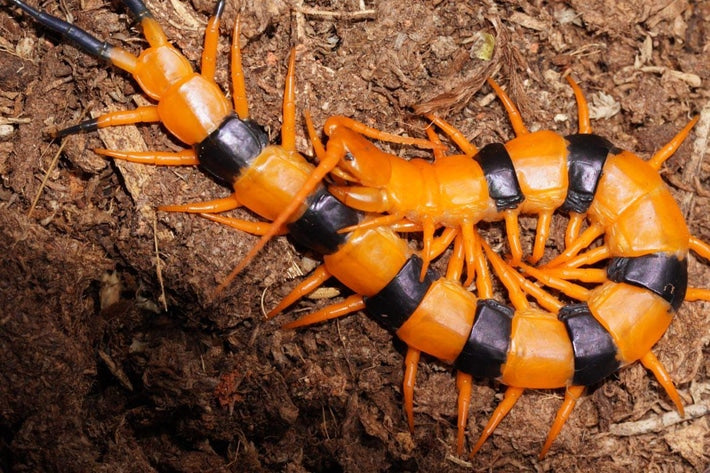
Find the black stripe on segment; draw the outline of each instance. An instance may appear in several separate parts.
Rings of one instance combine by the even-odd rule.
[[[248,167],[251,163],[263,150],[268,144],[268,136],[265,130],[253,121],[240,119],[237,115],[232,113],[223,121],[221,125],[194,148],[201,167],[205,172],[230,185],[237,179],[242,169]]]
[[[558,318],[564,323],[572,344],[574,355],[574,373],[572,381],[572,385],[588,386],[598,382],[619,369],[620,364],[617,358],[617,348],[610,334],[596,319],[592,314],[586,303],[567,305],[559,311]]]
[[[512,321],[514,310],[492,299],[478,299],[475,317],[471,332],[468,339],[461,352],[455,361],[454,366],[459,370],[477,377],[495,378],[501,375],[501,369],[506,360],[510,342]]]
[[[21,9],[42,25],[54,31],[69,40],[89,54],[110,61],[109,52],[112,47],[111,45],[98,39],[87,32],[65,21],[41,11],[37,10],[30,6],[19,0],[9,0]]]
[[[503,144],[499,143],[493,143],[483,147],[474,157],[481,167],[484,173],[486,179],[490,197],[495,201],[497,210],[499,211],[516,208],[524,199],[511,158]]]
[[[663,253],[656,253],[637,257],[621,257],[612,259],[607,270],[608,278],[615,282],[622,282],[650,290],[666,300],[674,310],[678,309],[685,297],[688,279],[687,274],[687,259],[679,260],[676,256]]]
[[[322,186],[307,199],[308,208],[301,217],[288,225],[289,234],[299,243],[321,254],[332,254],[346,241],[348,233],[341,234],[337,232],[341,229],[359,223],[361,214],[357,211],[346,206]]]
[[[364,298],[366,308],[370,317],[391,332],[396,332],[418,307],[432,284],[439,277],[430,267],[428,270],[423,281],[419,281],[422,267],[422,259],[413,254],[403,266],[398,273],[380,292],[373,296]]]
[[[594,198],[598,183],[601,177],[603,167],[609,153],[614,147],[609,141],[602,137],[592,134],[576,134],[565,137],[568,144],[568,179],[569,185],[566,199],[561,208],[565,210],[580,213],[586,213]]]

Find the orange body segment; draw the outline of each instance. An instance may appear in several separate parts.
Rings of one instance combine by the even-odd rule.
[[[449,363],[453,362],[460,353],[469,335],[475,314],[477,300],[473,295],[462,289],[460,285],[445,279],[439,279],[432,285],[419,306],[406,322],[397,330],[397,336],[410,346]]]

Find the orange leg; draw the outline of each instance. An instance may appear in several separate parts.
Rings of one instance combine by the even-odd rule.
[[[577,255],[580,250],[587,247],[595,240],[604,233],[604,228],[598,224],[593,224],[584,231],[580,237],[576,239],[574,243],[570,246],[562,253],[540,268],[550,268],[561,265],[565,263],[576,255]]]
[[[539,216],[535,240],[532,254],[529,260],[531,264],[535,264],[543,257],[546,243],[549,235],[553,211],[548,212],[541,212]]]
[[[93,150],[98,154],[120,160],[143,164],[163,166],[175,166],[198,165],[199,162],[193,149],[187,149],[177,152],[168,152],[150,151],[146,152],[110,150],[98,148]]]
[[[458,235],[458,231],[456,228],[448,227],[442,231],[441,235],[433,240],[431,245],[430,252],[431,259],[436,258],[442,254],[456,238]],[[403,231],[399,227],[396,231]],[[422,231],[420,229],[414,231]]]
[[[249,234],[256,235],[263,235],[271,231],[271,225],[267,222],[256,222],[243,220],[210,213],[199,213],[200,216],[208,220],[225,225]],[[276,234],[280,235],[284,235],[288,233],[285,228]]]
[[[283,325],[281,329],[292,329],[309,325],[341,317],[354,312],[362,310],[366,307],[362,296],[353,294],[340,303],[334,304],[300,318],[292,322]]]
[[[432,258],[431,257],[431,250],[432,242],[434,239],[434,234],[436,227],[433,221],[426,217],[422,222],[423,237],[422,235],[423,242],[422,257],[423,262],[420,277],[420,281],[423,281]]]
[[[493,89],[506,110],[507,113],[516,136],[520,136],[529,133],[522,120],[520,112],[507,94],[492,78],[488,78],[487,82]]]
[[[516,310],[525,310],[530,306],[525,295],[513,273],[517,273],[494,252],[486,242],[482,241],[482,245],[496,275],[504,285],[508,291],[508,296]]]
[[[461,237],[457,235],[457,236],[454,240],[454,247],[447,266],[446,278],[452,281],[458,282],[460,280],[463,270],[465,251],[463,242]]]
[[[360,223],[340,229],[337,233],[343,234],[352,232],[356,230],[363,230],[376,228],[386,226],[390,226],[406,222],[400,215],[392,214],[367,219]]]
[[[123,125],[127,125],[139,123],[156,123],[161,121],[157,110],[157,106],[152,105],[148,106],[139,107],[133,110],[124,110],[106,113],[95,118],[83,121],[73,126],[57,131],[54,135],[57,138],[76,133],[83,132],[94,131],[97,129]]]
[[[219,1],[212,16],[209,20],[205,30],[205,36],[202,56],[201,61],[201,75],[210,80],[214,81],[216,66],[216,60],[218,45],[220,20],[224,7],[224,1]]]
[[[406,412],[410,432],[414,432],[413,401],[414,388],[417,371],[417,366],[419,362],[421,352],[418,350],[411,347],[408,347],[405,359],[405,371],[403,385],[403,392],[405,412]]]
[[[461,455],[463,449],[465,429],[467,425],[471,394],[472,390],[472,375],[458,371],[456,375],[456,384],[458,392],[457,413],[457,455]]]
[[[703,288],[696,288],[688,287],[686,293],[684,300],[687,301],[696,301],[700,300],[705,301],[710,301],[710,290]]]
[[[137,107],[136,109],[111,112],[101,115],[95,119],[97,123],[97,128],[102,128],[140,123],[155,123],[160,122],[157,106],[151,105],[147,106]]]
[[[470,455],[470,459],[478,452],[486,440],[494,431],[502,420],[509,412],[524,392],[524,388],[508,387],[505,393],[504,398],[499,404],[490,418],[479,439],[475,445]]]
[[[285,81],[285,85],[283,105],[283,118],[281,134],[282,136],[282,142],[281,146],[287,151],[292,152],[296,152],[296,147],[295,143],[296,137],[296,118],[295,87],[295,63],[296,57],[295,48],[291,48],[288,69]]]
[[[566,78],[568,82],[573,90],[577,104],[578,112],[578,132],[581,134],[590,134],[592,131],[590,121],[588,104],[581,89],[569,74]]]
[[[589,290],[581,286],[551,276],[545,272],[533,267],[529,266],[524,263],[520,263],[521,270],[530,275],[547,286],[558,290],[570,297],[582,301],[586,301],[589,296]]]
[[[268,319],[273,317],[298,300],[309,294],[322,285],[325,281],[331,277],[331,274],[324,265],[320,265],[304,280],[300,283],[286,296],[279,302],[277,306],[267,313],[266,318]]]
[[[591,265],[608,258],[611,256],[609,249],[606,245],[603,245],[571,258],[562,265],[550,268],[546,265],[540,268],[546,271],[549,269],[561,268],[574,269],[586,265]]]
[[[159,211],[174,212],[197,213],[207,213],[211,214],[229,211],[237,208],[241,206],[235,194],[231,194],[230,196],[203,202],[192,203],[176,205],[167,205],[158,207]]]
[[[440,129],[463,151],[466,156],[473,156],[478,153],[478,148],[467,140],[468,139],[456,128],[441,118],[431,114],[426,114],[425,116]]]
[[[346,117],[340,116],[334,116],[327,119],[324,125],[324,129],[327,135],[331,135],[334,129],[341,127],[349,129],[369,138],[381,141],[406,145],[411,145],[426,149],[434,149],[443,147],[434,143],[429,140],[425,139],[401,136],[381,131],[370,127],[362,123]]]
[[[674,403],[681,417],[684,416],[684,410],[683,403],[675,387],[673,382],[665,368],[651,351],[648,351],[640,360],[644,367],[645,367],[651,371]]]
[[[691,130],[698,121],[700,116],[696,116],[681,130],[669,142],[656,152],[648,162],[654,169],[658,170],[662,165],[680,146],[687,137]]]
[[[545,276],[543,277],[549,277],[564,280],[574,280],[586,283],[600,284],[608,281],[606,269],[565,267],[545,269],[545,270],[534,268]]]
[[[565,248],[569,248],[578,237],[581,227],[587,215],[574,212],[571,212],[568,224],[566,228],[565,237]]]
[[[691,236],[689,242],[689,248],[697,254],[701,256],[706,259],[710,259],[710,245],[707,243],[701,240],[696,237]]]
[[[433,143],[439,145],[443,148],[443,144],[440,139],[433,127],[429,126],[425,129],[428,139]],[[434,159],[436,161],[445,158],[444,154],[443,149],[439,148],[435,148],[433,151]]]
[[[232,36],[231,53],[231,78],[233,90],[233,98],[234,108],[240,119],[244,120],[249,118],[249,110],[242,61],[241,51],[239,42],[241,30],[239,17],[236,18]]]
[[[542,307],[551,312],[557,313],[563,305],[560,301],[545,291],[541,288],[525,278],[505,262],[489,247],[487,243],[482,242],[484,249],[493,267],[496,274],[508,291],[510,299],[516,310],[526,310],[529,306],[525,293],[532,295]]]
[[[549,432],[544,445],[539,455],[541,460],[546,454],[571,414],[579,398],[583,393],[585,389],[585,386],[570,386],[566,389],[565,398],[562,405],[558,411]]]
[[[520,233],[518,221],[518,212],[514,209],[509,209],[504,212],[504,217],[506,224],[506,232],[511,255],[511,259],[510,263],[514,266],[518,264],[522,259],[523,252],[520,237]]]

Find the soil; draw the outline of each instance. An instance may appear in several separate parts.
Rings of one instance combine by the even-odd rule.
[[[319,261],[284,237],[276,238],[216,301],[210,301],[214,288],[257,239],[194,216],[154,211],[159,204],[200,201],[227,195],[229,191],[193,168],[157,168],[103,160],[93,148],[180,150],[181,145],[157,125],[117,128],[67,137],[61,152],[49,132],[108,109],[129,109],[147,102],[129,75],[66,44],[5,2],[0,13],[0,252],[0,300],[5,308],[0,316],[0,471],[12,472],[381,471],[553,471],[557,472],[706,471],[710,463],[710,429],[706,407],[710,404],[710,308],[705,302],[685,303],[655,350],[678,387],[690,413],[684,421],[646,431],[631,426],[631,435],[618,435],[620,423],[660,420],[674,409],[665,392],[639,363],[623,369],[583,397],[546,458],[537,457],[563,392],[528,390],[475,458],[455,456],[456,392],[452,368],[428,358],[420,364],[415,395],[415,433],[409,433],[402,408],[402,346],[362,313],[305,329],[284,332],[279,325],[334,300],[305,300],[271,322],[262,316]],[[240,4],[227,0],[216,79],[228,91],[228,40],[237,11],[241,12],[243,56],[252,116],[279,140],[282,92],[289,48],[296,47],[298,109],[310,111],[319,126],[331,115],[343,114],[389,132],[423,136],[424,121],[412,112],[436,110],[478,145],[513,137],[506,115],[482,79],[491,74],[509,90],[530,130],[549,128],[563,134],[576,132],[576,105],[562,74],[571,70],[594,106],[593,131],[644,157],[649,157],[695,115],[702,114],[701,124],[663,169],[663,175],[683,209],[693,235],[710,240],[709,168],[705,161],[710,111],[710,1],[673,0],[467,1],[246,0]],[[117,45],[137,52],[143,43],[124,7],[115,1],[41,2],[41,7]],[[205,23],[213,7],[212,0],[152,1],[150,6],[169,37],[194,64],[199,64]],[[496,381],[475,380],[467,437],[469,449],[505,391]],[[690,256],[690,285],[708,287],[709,262]],[[312,154],[303,126],[299,124],[297,146],[305,155]],[[484,234],[494,242],[503,242],[501,226],[490,225]],[[413,149],[381,146],[405,156],[422,155]],[[528,246],[535,218],[523,220]],[[485,46],[494,38],[496,47],[491,58]],[[233,214],[252,220],[256,217],[241,209]]]

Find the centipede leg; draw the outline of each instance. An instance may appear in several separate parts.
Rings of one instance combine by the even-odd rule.
[[[563,305],[559,300],[541,288],[525,278],[502,260],[485,242],[482,242],[483,247],[489,260],[490,260],[496,274],[508,291],[510,299],[514,306],[518,310],[526,310],[529,306],[525,293],[532,295],[542,307],[551,312],[556,313]]]
[[[544,279],[548,277],[563,280],[574,280],[586,283],[599,284],[608,281],[607,271],[605,269],[595,268],[586,268],[566,267],[553,268],[542,270],[538,268],[533,268],[542,273]],[[534,276],[536,279],[541,280],[541,279]]]
[[[558,411],[549,432],[543,447],[539,455],[539,459],[542,459],[546,454],[571,414],[578,400],[584,392],[586,386],[568,386],[565,393],[565,398],[562,405]]]
[[[687,137],[694,126],[699,120],[700,116],[696,116],[665,145],[654,154],[648,162],[654,169],[658,170],[662,165],[680,146]]]
[[[463,448],[465,431],[468,421],[468,417],[472,388],[472,375],[457,370],[456,377],[456,384],[458,392],[457,409],[457,455],[461,455]]]
[[[239,17],[238,16],[233,27],[231,50],[231,65],[230,70],[233,93],[233,102],[235,110],[240,119],[245,120],[249,118],[249,109],[243,70],[240,42],[240,36],[241,30]]]
[[[95,118],[84,121],[76,125],[62,129],[55,133],[55,137],[61,137],[81,132],[86,132],[95,131],[100,128],[103,128],[140,123],[156,123],[161,121],[158,112],[157,106],[152,105],[148,106],[144,106],[131,110],[124,110],[106,113]]]
[[[267,233],[271,230],[271,225],[267,222],[256,222],[239,219],[211,213],[199,213],[201,217],[214,222],[219,223],[252,235],[263,235]],[[276,234],[280,235],[284,235],[288,233],[287,229],[283,228]]]
[[[405,359],[405,371],[403,385],[404,406],[409,426],[410,432],[414,432],[413,399],[414,387],[421,351],[414,348],[408,347]]]
[[[661,363],[653,353],[649,350],[640,360],[642,364],[654,374],[657,380],[661,385],[674,403],[680,415],[684,417],[684,408],[682,400],[669,374]]]
[[[366,137],[377,140],[387,142],[406,145],[411,145],[426,149],[430,149],[441,148],[441,145],[434,144],[430,140],[426,139],[409,137],[392,134],[379,130],[370,127],[365,124],[349,118],[341,116],[328,117],[324,125],[325,132],[330,136],[335,128],[342,127],[354,131]]]
[[[599,224],[595,224],[590,226],[574,241],[572,245],[565,249],[565,251],[540,268],[550,268],[562,265],[575,256],[584,248],[588,247],[591,243],[603,234],[605,230],[603,226]]]
[[[520,232],[518,220],[518,212],[513,209],[509,209],[504,212],[504,216],[506,227],[506,232],[511,255],[511,259],[510,263],[514,266],[518,264],[522,259],[523,252],[520,237]]]
[[[460,235],[455,238],[453,251],[447,266],[446,278],[453,281],[459,281],[463,271],[465,251],[462,239]]]
[[[209,20],[205,29],[205,34],[203,50],[201,61],[201,74],[205,77],[213,81],[216,69],[216,59],[218,46],[219,32],[219,26],[222,13],[224,9],[224,0],[219,0],[216,6],[212,16]]]
[[[521,262],[519,267],[524,272],[528,274],[547,286],[560,291],[570,297],[582,301],[586,301],[589,296],[589,290],[581,286],[569,282],[565,280],[554,277],[545,272]]]
[[[434,237],[434,233],[436,228],[434,222],[428,218],[424,218],[422,222],[422,229],[423,233],[422,238],[423,242],[422,257],[423,262],[420,277],[420,281],[423,281],[427,272],[431,259],[431,248]]]
[[[515,271],[500,258],[490,247],[485,241],[481,243],[496,275],[504,285],[508,291],[508,296],[516,310],[524,310],[529,307],[529,303],[524,293],[514,275]]]
[[[562,265],[552,267],[548,269],[547,264],[543,269],[545,272],[549,269],[562,268],[567,268],[569,269],[578,268],[585,265],[591,265],[608,258],[611,256],[608,246],[604,245],[600,246],[571,258]]]
[[[272,318],[296,301],[309,294],[322,285],[325,281],[331,277],[331,273],[327,269],[325,265],[320,265],[304,280],[301,282],[270,311],[267,313],[266,318]]]
[[[235,194],[233,194],[227,197],[208,201],[183,204],[169,205],[159,206],[157,210],[169,212],[200,213],[214,214],[233,210],[241,206]]]
[[[473,156],[478,153],[478,148],[467,140],[468,139],[456,128],[441,118],[431,114],[425,114],[426,119],[427,118],[440,129],[463,151],[466,156]]]
[[[520,136],[529,133],[528,129],[524,124],[520,112],[507,94],[492,78],[488,78],[487,82],[493,89],[506,110],[507,113],[516,136]]]
[[[571,212],[569,217],[569,221],[566,228],[565,235],[565,248],[569,248],[578,237],[581,227],[587,215],[581,213]]]
[[[697,254],[701,256],[706,259],[710,259],[710,244],[707,243],[701,240],[696,237],[691,236],[689,242],[689,248]]]
[[[590,122],[589,109],[586,99],[581,89],[569,74],[566,78],[568,82],[573,90],[577,104],[578,112],[578,133],[583,134],[590,134],[592,131]]]
[[[146,152],[109,150],[98,148],[93,151],[100,155],[134,163],[163,166],[179,166],[198,165],[199,162],[193,149],[187,149],[177,152],[150,151]]]
[[[524,392],[524,388],[512,387],[513,386],[507,388],[503,399],[496,408],[477,442],[473,448],[469,456],[471,459],[478,452],[487,439],[494,431],[503,419],[509,412]]]
[[[362,295],[351,295],[343,301],[339,303],[330,305],[322,309],[302,317],[292,322],[283,325],[281,329],[292,329],[309,325],[341,317],[364,309],[365,305]]]
[[[550,228],[552,217],[552,211],[544,211],[539,214],[537,229],[532,254],[529,260],[531,264],[535,264],[543,257],[546,243],[549,236]]]

